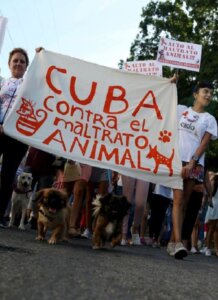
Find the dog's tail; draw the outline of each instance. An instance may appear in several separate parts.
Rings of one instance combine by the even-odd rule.
[[[99,215],[101,207],[101,205],[102,205],[100,200],[101,196],[102,195],[97,194],[95,199],[94,199],[92,203],[93,205],[93,216],[97,217],[95,216]]]

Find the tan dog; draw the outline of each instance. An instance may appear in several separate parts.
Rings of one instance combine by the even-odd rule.
[[[17,182],[12,194],[11,203],[10,221],[8,226],[11,227],[14,225],[15,217],[17,214],[21,214],[21,218],[20,223],[18,228],[22,230],[25,230],[25,226],[24,224],[27,213],[27,209],[30,198],[32,194],[32,190],[31,186],[32,182],[32,174],[30,173],[22,172],[17,178]]]
[[[69,220],[69,215],[70,209],[68,206],[68,198],[67,194],[61,191],[54,188],[48,188],[38,191],[36,194],[35,200],[38,201],[38,216],[37,220],[38,234],[36,238],[38,240],[45,240],[46,234],[48,229],[52,231],[51,236],[48,241],[49,244],[56,244],[57,241],[68,240],[67,235]]]

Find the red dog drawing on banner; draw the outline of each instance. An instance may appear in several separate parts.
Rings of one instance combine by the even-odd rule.
[[[155,161],[155,167],[153,171],[154,175],[155,174],[158,172],[159,165],[162,165],[160,164],[167,166],[170,172],[169,171],[169,176],[172,176],[173,174],[172,162],[174,155],[174,149],[172,149],[172,153],[170,157],[169,158],[165,156],[158,152],[157,148],[157,144],[155,147],[152,147],[150,144],[149,146],[149,152],[146,157],[150,159],[153,158]]]
[[[19,115],[19,117],[16,123],[16,129],[21,133],[24,135],[28,136],[32,136],[39,129],[46,119],[47,117],[47,113],[45,110],[39,109],[35,112],[34,111],[34,105],[30,100],[26,100],[26,99],[22,97],[22,102],[20,108],[16,111]]]

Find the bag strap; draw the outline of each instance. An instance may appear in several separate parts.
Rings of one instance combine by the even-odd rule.
[[[14,90],[9,102],[8,106],[4,115],[3,116],[2,121],[0,122],[1,126],[3,124],[8,111],[10,107],[12,101],[14,97],[15,93],[17,89],[16,87],[15,90]]]

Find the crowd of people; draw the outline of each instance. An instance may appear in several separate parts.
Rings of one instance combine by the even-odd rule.
[[[124,218],[120,245],[124,246],[133,245],[146,245],[156,248],[167,245],[167,253],[179,260],[188,255],[188,249],[192,253],[200,252],[208,256],[212,255],[212,249],[218,254],[218,173],[207,170],[204,165],[205,159],[205,152],[210,141],[217,138],[217,123],[215,118],[205,110],[212,100],[213,87],[211,83],[204,81],[198,83],[193,90],[194,103],[190,108],[183,105],[178,105],[178,117],[179,149],[182,165],[183,190],[169,188],[160,184],[154,184],[108,170],[79,163],[72,160],[62,158],[35,148],[26,145],[6,135],[3,128],[4,121],[16,100],[17,87],[21,84],[29,62],[28,56],[25,50],[21,48],[15,48],[10,52],[8,63],[11,73],[11,78],[1,81],[0,96],[0,146],[1,168],[0,203],[0,228],[6,228],[11,196],[17,173],[23,170],[33,173],[33,190],[36,191],[46,187],[54,187],[66,191],[68,196],[71,209],[68,234],[72,238],[82,237],[91,239],[93,230],[92,201],[97,193],[103,196],[110,192],[120,195],[125,195],[132,206],[130,211]],[[36,229],[37,209],[33,197],[29,207],[31,211],[30,223],[32,229]],[[170,80],[174,84],[178,79],[175,74]],[[206,237],[201,233],[207,228]],[[42,50],[38,47],[37,52]]]

